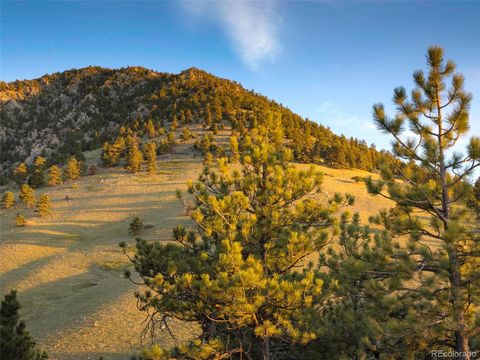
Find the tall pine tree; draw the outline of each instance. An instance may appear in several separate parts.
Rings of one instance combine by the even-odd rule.
[[[296,170],[289,162],[293,155],[284,145],[281,127],[271,123],[269,128],[258,127],[242,140],[243,147],[240,156],[241,171],[229,168],[227,158],[219,159],[219,172],[213,172],[207,167],[197,181],[188,185],[189,198],[193,198],[193,203],[185,202],[195,226],[189,230],[179,226],[173,231],[177,244],[153,243],[139,240],[133,261],[148,290],[137,294],[142,309],[185,321],[199,323],[201,327],[200,339],[177,350],[198,359],[199,352],[209,349],[211,355],[222,359],[238,352],[247,358],[271,359],[279,345],[291,346],[310,342],[316,335],[316,327],[309,320],[321,305],[322,293],[322,282],[316,271],[308,264],[308,260],[319,252],[332,238],[335,212],[339,205],[353,200],[337,196],[326,206],[311,198],[320,192],[322,176],[312,168],[304,171]]]
[[[375,226],[381,226],[384,231],[375,235],[368,229],[361,229],[357,218],[351,225],[344,224],[342,243],[346,255],[336,255],[330,264],[342,294],[350,294],[349,301],[352,316],[366,310],[372,326],[365,328],[363,344],[381,354],[407,350],[414,354],[428,356],[428,352],[434,349],[455,350],[455,359],[471,359],[470,350],[480,347],[480,227],[475,215],[465,204],[470,197],[471,187],[466,181],[480,165],[480,138],[472,137],[468,143],[465,155],[452,149],[469,128],[469,106],[473,95],[464,91],[464,77],[454,71],[456,67],[453,61],[444,61],[442,48],[431,46],[427,53],[428,72],[416,71],[413,77],[416,86],[408,98],[405,88],[395,88],[393,99],[397,112],[394,118],[387,117],[383,104],[374,105],[374,120],[379,129],[393,137],[393,152],[408,162],[409,166],[398,166],[396,162],[383,163],[380,180],[367,179],[366,184],[370,193],[393,200],[395,207],[371,219]],[[406,123],[413,136],[405,137]],[[393,175],[400,174],[400,180]]]

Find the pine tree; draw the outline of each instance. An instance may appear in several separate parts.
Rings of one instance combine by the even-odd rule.
[[[142,152],[138,149],[138,145],[135,143],[128,149],[127,160],[126,168],[129,172],[133,173],[137,173],[140,172],[143,161],[143,159]]]
[[[81,170],[79,161],[74,157],[71,157],[68,161],[65,170],[65,177],[70,180],[75,180],[79,178],[80,176],[80,172]]]
[[[173,144],[174,146],[176,142],[175,137],[175,133],[173,131],[169,131],[167,134],[167,138],[168,144],[172,146]]]
[[[2,199],[3,207],[4,209],[8,209],[12,207],[15,203],[15,197],[12,191],[6,191]]]
[[[207,106],[205,110],[204,124],[203,125],[204,129],[207,129],[211,127],[212,125],[212,116],[209,103]]]
[[[144,226],[143,222],[140,217],[136,216],[137,217],[134,217],[129,226],[129,234],[133,235],[137,235],[138,234],[143,230]]]
[[[408,161],[408,166],[399,166],[394,162],[383,163],[380,180],[366,179],[369,192],[392,200],[396,207],[371,218],[374,225],[383,227],[383,232],[374,234],[371,230],[359,226],[358,217],[350,224],[343,224],[342,241],[346,256],[337,255],[331,264],[332,272],[337,274],[342,294],[356,294],[365,301],[355,305],[354,298],[343,299],[342,304],[351,303],[350,313],[371,320],[361,336],[363,345],[382,353],[402,352],[399,356],[406,357],[410,354],[428,356],[431,349],[442,348],[456,351],[459,359],[471,359],[470,350],[480,345],[480,279],[479,275],[480,253],[479,223],[465,205],[472,188],[465,180],[480,166],[480,137],[471,137],[464,155],[450,150],[468,130],[469,106],[473,95],[464,91],[464,77],[455,72],[455,63],[450,60],[445,63],[442,48],[432,46],[427,51],[428,75],[418,70],[413,75],[416,86],[409,99],[404,87],[394,89],[394,101],[397,113],[393,119],[386,116],[383,104],[374,105],[374,120],[379,129],[394,138],[393,151],[399,157]],[[404,135],[406,121],[415,137]],[[399,173],[401,182],[393,175]],[[447,88],[448,79],[451,85]]]
[[[207,166],[213,165],[212,164],[214,159],[212,153],[210,152],[206,152],[204,156],[203,164]]]
[[[62,179],[61,172],[59,167],[55,165],[52,165],[49,170],[48,175],[47,185],[50,186],[54,186],[62,184]]]
[[[202,153],[202,154],[206,154],[208,151],[209,153],[212,148],[212,144],[213,138],[211,135],[207,135],[207,134],[203,136],[198,146]]]
[[[22,202],[28,207],[31,207],[36,203],[34,191],[29,185],[25,184],[23,184],[20,189],[19,197]]]
[[[26,217],[18,212],[16,216],[15,223],[16,227],[22,227],[26,226],[27,222],[27,221]]]
[[[149,138],[153,138],[156,137],[157,133],[156,134],[155,126],[151,118],[150,118],[147,123],[146,127],[146,131]]]
[[[45,193],[40,196],[39,201],[38,201],[36,206],[36,210],[40,217],[46,216],[51,214],[51,209],[50,196]]]
[[[116,143],[112,144],[105,142],[103,146],[102,161],[103,166],[108,167],[112,167],[118,164],[119,158],[123,149],[120,148]]]
[[[44,184],[44,168],[46,163],[46,159],[40,156],[35,159],[34,164],[34,168],[32,177],[30,182],[32,187],[36,187],[41,186]]]
[[[235,136],[231,136],[230,139],[230,149],[231,153],[230,156],[230,160],[231,162],[235,162],[238,160],[239,156],[239,149],[238,138]]]
[[[13,174],[16,182],[20,185],[26,182],[28,174],[28,169],[25,163],[22,162],[16,167]]]
[[[172,120],[172,122],[170,128],[172,130],[174,130],[178,128],[178,122],[176,114],[174,114]]]
[[[155,174],[157,170],[157,153],[156,155],[157,148],[157,144],[153,141],[146,143],[144,147],[144,158],[146,159],[147,169],[148,174],[151,175]]]
[[[173,231],[177,245],[137,241],[137,252],[132,261],[148,289],[136,296],[143,309],[200,324],[202,333],[198,341],[181,348],[192,358],[226,358],[236,353],[241,357],[257,359],[270,359],[273,348],[278,344],[305,344],[316,337],[316,324],[310,320],[323,299],[321,278],[307,259],[320,251],[331,239],[336,210],[343,202],[351,203],[351,197],[343,198],[338,195],[326,206],[312,199],[319,192],[322,176],[313,168],[303,171],[297,170],[289,163],[292,154],[283,144],[281,128],[272,123],[269,128],[257,128],[242,140],[243,147],[240,156],[241,172],[229,168],[227,158],[219,159],[219,172],[212,172],[207,166],[197,182],[188,185],[189,198],[193,198],[193,204],[184,202],[196,226],[192,230],[179,226]]]
[[[192,138],[194,136],[188,127],[183,127],[181,135],[181,139],[184,141],[186,141]]]
[[[23,360],[40,360],[48,358],[47,354],[38,350],[34,341],[26,330],[26,326],[24,322],[20,320],[18,312],[20,308],[20,305],[16,297],[16,291],[11,289],[10,293],[6,294],[0,308],[0,359]]]

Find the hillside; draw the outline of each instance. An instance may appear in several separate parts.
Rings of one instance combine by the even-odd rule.
[[[71,155],[77,155],[101,147],[104,142],[114,139],[122,125],[129,125],[150,119],[158,126],[168,127],[175,121],[180,127],[202,122],[206,130],[217,127],[231,126],[241,133],[273,116],[280,117],[291,146],[297,159],[306,162],[322,163],[339,168],[353,167],[368,170],[375,168],[379,159],[388,155],[377,151],[362,141],[335,135],[327,128],[314,122],[303,119],[285,107],[255,92],[246,90],[236,82],[219,78],[194,68],[175,74],[162,73],[139,67],[131,67],[114,70],[98,67],[87,67],[44,76],[34,80],[15,81],[10,83],[0,82],[0,145],[2,149],[0,157],[0,170],[3,176],[10,176],[14,165],[24,161],[29,164],[39,155],[46,157],[49,164],[61,163]]]
[[[122,240],[133,246],[134,238],[127,233],[129,221],[137,215],[153,227],[142,232],[142,239],[168,241],[172,238],[171,230],[178,224],[189,224],[184,208],[175,196],[175,189],[185,189],[185,183],[196,178],[202,168],[202,160],[192,150],[193,140],[175,146],[175,153],[158,156],[158,172],[153,176],[129,174],[120,167],[102,169],[96,174],[52,188],[39,188],[36,193],[50,192],[53,202],[53,215],[42,219],[27,211],[29,226],[20,229],[14,226],[16,210],[24,208],[20,205],[3,211],[1,216],[2,240],[0,244],[1,261],[2,293],[13,287],[19,289],[19,298],[23,305],[22,314],[32,334],[49,353],[51,360],[96,359],[100,356],[110,359],[127,359],[128,355],[139,349],[144,316],[137,308],[133,293],[135,285],[122,278],[122,271],[131,266],[117,245]],[[390,204],[384,200],[372,201],[363,184],[356,183],[350,178],[368,174],[362,171],[334,169],[318,166],[324,173],[324,194],[329,197],[335,192],[350,192],[356,194],[356,203],[352,210],[360,211],[363,219]],[[182,323],[172,323],[172,329],[185,340],[196,330]],[[99,150],[85,153],[87,164],[98,163]],[[169,346],[175,344],[166,331],[160,335],[160,343]],[[220,143],[227,140],[229,131],[220,131],[215,140]],[[197,137],[201,135],[202,130],[200,126],[194,131]],[[301,168],[308,165],[296,164]]]

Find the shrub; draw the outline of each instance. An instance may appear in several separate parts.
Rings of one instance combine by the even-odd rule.
[[[16,227],[22,227],[26,226],[27,222],[27,220],[25,216],[19,213],[18,212],[16,216],[15,223]]]
[[[137,235],[138,234],[143,230],[144,226],[143,222],[140,217],[137,216],[133,218],[133,219],[129,226],[129,234],[133,235]]]
[[[15,198],[13,192],[9,191],[7,191],[4,195],[2,200],[4,209],[8,209],[10,208],[14,205],[15,201]]]

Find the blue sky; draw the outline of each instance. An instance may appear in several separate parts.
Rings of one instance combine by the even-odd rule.
[[[261,2],[151,1],[81,1],[77,2],[1,1],[1,79],[5,81],[35,78],[44,74],[92,65],[116,68],[131,65],[140,65],[160,71],[176,73],[193,66],[236,81],[285,105],[301,115],[328,126],[338,133],[361,138],[380,147],[388,147],[389,139],[372,127],[371,112],[372,104],[379,101],[389,105],[394,87],[400,85],[412,88],[412,71],[425,68],[425,51],[430,44],[437,44],[445,48],[447,57],[456,60],[459,69],[466,77],[466,88],[474,94],[471,116],[471,134],[480,135],[480,2],[452,2],[360,1],[356,2],[266,1]]]

